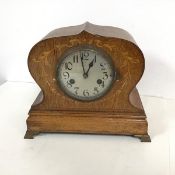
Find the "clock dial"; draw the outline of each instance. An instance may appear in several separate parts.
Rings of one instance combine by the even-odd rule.
[[[110,88],[114,79],[115,73],[109,57],[103,52],[96,49],[90,48],[80,48],[78,49],[72,50],[62,58],[57,70],[57,79],[62,90],[68,95],[73,98],[80,100],[86,100],[84,101],[94,100],[98,98],[103,96]]]

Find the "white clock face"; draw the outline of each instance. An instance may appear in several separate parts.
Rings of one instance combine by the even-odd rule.
[[[115,73],[110,59],[107,55],[96,49],[83,47],[84,48],[75,49],[69,52],[62,59],[58,66],[57,73],[57,79],[60,86],[63,91],[69,96],[75,99],[86,101],[94,100],[103,96],[110,88],[114,79]]]

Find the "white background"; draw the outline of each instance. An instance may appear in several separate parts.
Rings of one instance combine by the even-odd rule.
[[[0,0],[0,83],[5,80],[12,81],[34,82],[27,69],[27,57],[31,47],[50,31],[60,27],[81,24],[87,21],[95,24],[116,26],[124,29],[128,31],[132,34],[145,55],[146,63],[146,68],[145,73],[139,85],[139,89],[142,95],[142,101],[148,118],[149,127],[149,131],[152,141],[151,143],[140,143],[138,139],[130,137],[118,136],[101,136],[61,134],[40,134],[33,140],[29,140],[23,139],[26,129],[25,122],[31,105],[39,92],[39,89],[35,83],[11,82],[7,82],[0,86],[0,163],[0,175],[36,175],[40,174],[45,175],[104,175],[108,174],[113,175],[175,175],[175,120],[174,116],[175,112],[175,100],[166,98],[175,98],[175,48],[174,44],[175,38],[175,0],[85,0],[10,0]],[[165,98],[159,98],[144,96],[143,95],[156,96]]]
[[[93,135],[73,134],[62,134],[58,133],[54,134],[38,134],[33,140],[23,139],[26,130],[26,126],[25,122],[30,108],[39,91],[36,84],[19,82],[7,82],[0,86],[0,107],[2,107],[0,111],[0,139],[0,175],[175,175],[175,139],[174,135],[175,131],[175,119],[174,115],[175,111],[175,99],[165,99],[145,96],[141,96],[144,107],[148,118],[149,128],[149,132],[152,142],[140,142],[137,138],[126,136]]]
[[[138,87],[142,95],[147,95],[171,98],[175,98],[175,47],[174,43],[175,39],[175,1],[171,0],[119,0],[58,0],[5,0],[1,0],[0,3],[0,82],[4,80],[32,82],[33,80],[28,72],[27,63],[27,57],[31,47],[50,31],[56,28],[66,26],[82,24],[86,21],[100,25],[108,25],[120,27],[130,32],[134,37],[139,46],[142,50],[145,56],[146,62],[146,68],[145,73]]]

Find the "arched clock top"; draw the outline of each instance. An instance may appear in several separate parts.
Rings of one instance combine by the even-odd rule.
[[[109,26],[103,26],[95,25],[91,23],[87,22],[84,22],[86,23],[80,25],[67,27],[64,27],[56,29],[48,33],[43,39],[43,40],[45,39],[58,37],[67,36],[77,35],[83,32],[86,32],[91,34],[94,35],[107,37],[118,38],[126,40],[136,44],[136,43],[133,37],[127,31],[120,28]]]

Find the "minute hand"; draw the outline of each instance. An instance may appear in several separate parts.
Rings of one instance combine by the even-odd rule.
[[[83,61],[83,56],[81,56],[81,62],[83,70],[83,74],[85,74],[85,71]]]

